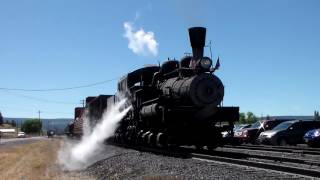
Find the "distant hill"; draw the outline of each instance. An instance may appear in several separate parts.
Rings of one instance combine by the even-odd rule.
[[[68,118],[59,118],[55,119],[41,119],[42,123],[42,128],[45,133],[48,130],[54,130],[58,133],[56,134],[63,134],[64,132],[64,130],[68,123],[72,121],[74,119]],[[270,116],[271,119],[275,118],[278,119],[312,119],[315,117],[313,116]],[[26,120],[31,118],[14,118],[4,117],[4,122],[9,122],[10,124],[13,119],[16,123],[18,127],[21,127],[21,124]]]
[[[56,119],[41,119],[42,123],[42,127],[43,131],[51,130],[55,130],[57,134],[63,134],[64,132],[64,130],[68,123],[72,121],[74,119],[66,118],[58,118]],[[11,120],[15,121],[18,127],[21,127],[21,125],[25,120],[32,119],[30,118],[18,118],[4,117],[4,122],[8,122],[7,121],[10,123],[13,121]]]

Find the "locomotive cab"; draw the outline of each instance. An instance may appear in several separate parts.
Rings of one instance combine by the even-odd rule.
[[[118,95],[123,96],[129,100],[131,105],[135,107],[140,107],[142,102],[148,101],[158,97],[158,91],[152,86],[154,74],[158,73],[160,69],[158,66],[150,66],[142,68],[129,73],[123,77],[121,79],[118,84]]]
[[[155,73],[159,71],[160,68],[157,66],[151,66],[147,67],[144,67],[127,74],[128,75],[123,76],[118,83],[118,91],[119,93],[124,95],[128,93],[130,93],[136,89],[142,87],[150,86],[152,82],[152,78]]]

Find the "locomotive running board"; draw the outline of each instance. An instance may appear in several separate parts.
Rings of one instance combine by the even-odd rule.
[[[195,118],[201,120],[207,119],[209,117],[215,114],[217,110],[217,108],[216,108],[218,104],[219,103],[213,103],[211,104],[199,111],[195,114]]]
[[[210,118],[212,118],[218,121],[226,121],[231,122],[238,121],[239,119],[239,107],[213,107],[209,105],[205,108],[197,112],[194,117],[199,120],[204,120]]]

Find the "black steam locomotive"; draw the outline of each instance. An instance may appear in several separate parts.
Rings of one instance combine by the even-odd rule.
[[[150,66],[141,68],[129,73],[120,79],[118,83],[118,90],[117,94],[121,94],[127,98],[132,106],[132,108],[124,119],[121,120],[120,124],[113,138],[115,142],[122,143],[139,144],[162,147],[169,146],[194,145],[199,148],[206,146],[209,150],[223,144],[221,132],[226,131],[233,132],[234,122],[239,119],[239,107],[223,107],[222,103],[224,95],[224,87],[221,81],[214,73],[216,68],[212,68],[212,60],[208,57],[203,56],[205,43],[206,29],[202,27],[194,27],[189,29],[189,34],[193,55],[183,57],[180,61],[174,60],[169,60],[165,62],[160,66]],[[94,98],[87,98],[87,107],[89,110],[89,114],[95,114],[95,119],[101,118],[103,110],[110,104],[116,101],[116,96],[111,96],[101,95]]]

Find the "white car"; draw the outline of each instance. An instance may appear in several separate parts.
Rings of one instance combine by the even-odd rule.
[[[25,138],[26,136],[27,135],[23,132],[19,132],[17,136],[19,138]]]

